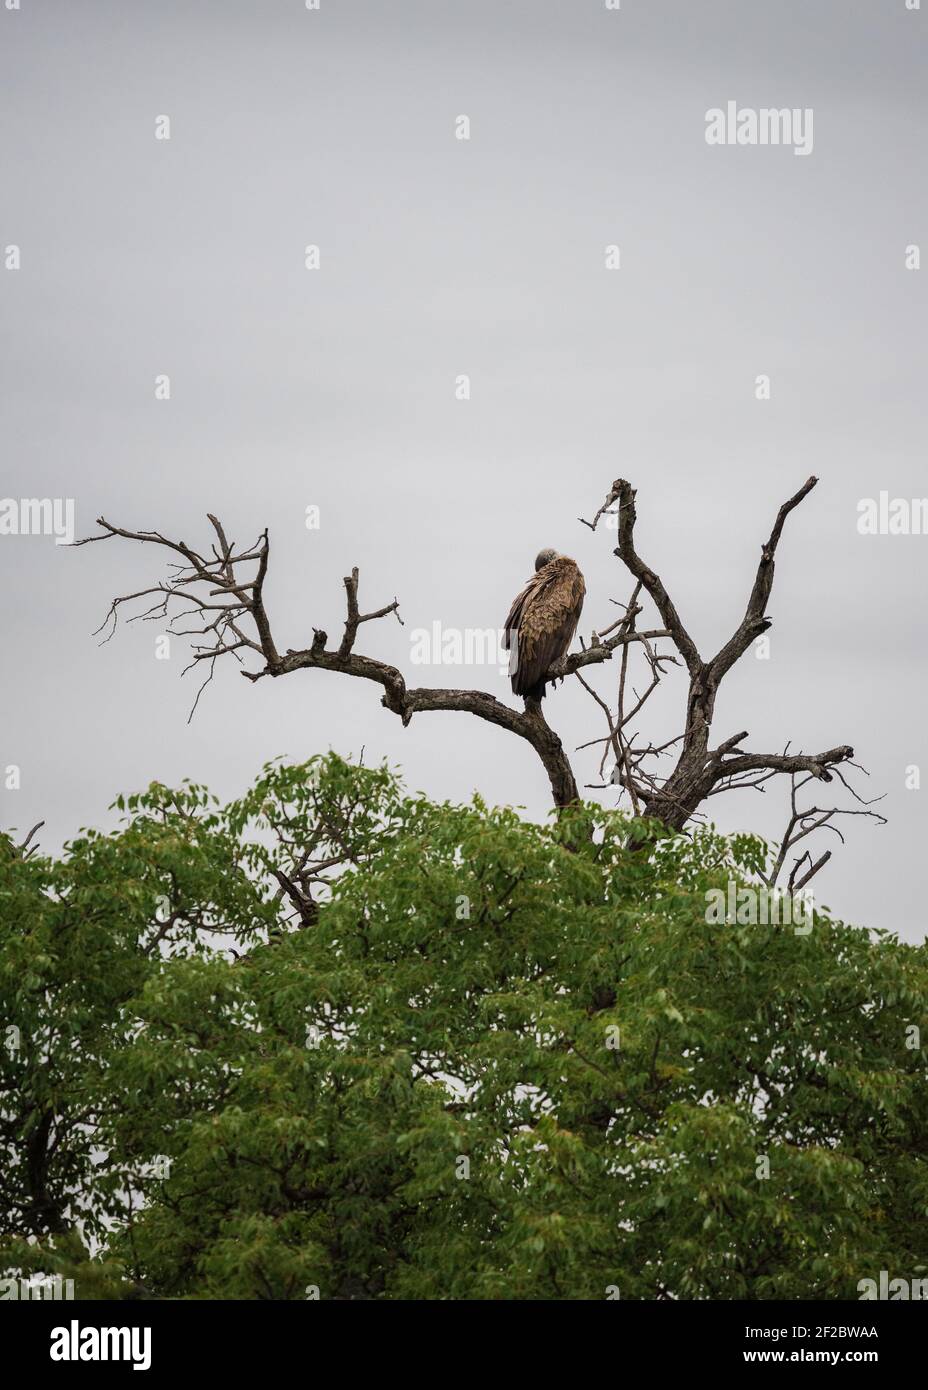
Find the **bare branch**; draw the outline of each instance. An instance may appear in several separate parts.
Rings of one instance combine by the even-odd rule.
[[[845,836],[833,821],[838,816],[862,816],[872,819],[878,824],[886,824],[886,817],[868,808],[883,798],[875,798],[868,802],[863,799],[836,768],[835,773],[860,806],[848,808],[835,806],[826,808],[813,806],[802,809],[798,803],[798,795],[817,775],[811,771],[800,778],[795,770],[791,775],[791,814],[772,867],[764,881],[771,887],[777,882],[789,852],[802,840],[822,828],[834,832],[843,845]],[[807,850],[795,859],[787,883],[789,891],[797,891],[805,886],[831,858],[831,850],[826,851],[815,862]],[[850,765],[866,775],[866,770],[855,764]],[[805,864],[809,866],[805,873],[800,873]]]
[[[99,518],[103,534],[75,542],[79,545],[119,537],[163,547],[182,557],[185,563],[174,567],[168,582],[113,600],[104,625],[115,624],[120,608],[136,599],[156,595],[155,614],[164,617],[171,603],[180,600],[185,616],[200,615],[201,626],[172,631],[204,640],[194,642],[192,664],[206,659],[211,671],[199,691],[190,717],[212,675],[217,657],[249,649],[263,657],[261,670],[242,670],[241,674],[253,682],[268,676],[276,678],[300,669],[326,669],[381,685],[383,705],[408,725],[414,714],[431,710],[464,711],[516,734],[532,746],[548,772],[555,804],[562,808],[578,798],[576,783],[563,746],[538,707],[516,711],[484,691],[408,688],[398,667],[355,653],[354,646],[360,624],[393,614],[401,624],[398,600],[363,615],[358,602],[359,573],[356,567],[345,580],[347,615],[344,633],[337,650],[327,650],[327,633],[316,628],[310,648],[278,653],[262,597],[269,559],[269,541],[266,529],[250,549],[236,553],[216,517],[208,516],[218,541],[209,557],[158,532],[128,531]],[[576,655],[577,666],[610,660],[613,650],[628,638],[619,633]],[[227,594],[231,602],[211,605],[190,589],[195,585],[204,585],[208,596]],[[240,568],[249,562],[257,565],[254,575],[245,579]],[[569,662],[551,675],[564,676],[575,670]],[[250,621],[256,635],[250,637],[242,625]],[[152,616],[152,609],[135,617]]]
[[[780,507],[770,537],[761,550],[761,558],[743,619],[737,630],[708,665],[709,680],[715,685],[758,636],[769,628],[772,621],[765,616],[774,577],[774,558],[786,518],[814,488],[818,480],[812,475],[797,492]]]
[[[646,565],[636,552],[634,544],[634,527],[636,522],[635,491],[625,479],[614,481],[608,500],[619,502],[618,545],[614,553],[622,560],[635,578],[640,581],[653,600],[663,622],[692,676],[700,671],[702,664],[698,651],[658,575]]]
[[[20,844],[14,847],[15,855],[23,860],[27,860],[33,856],[38,850],[38,845],[31,843],[33,838],[40,829],[43,828],[46,822],[42,819],[32,827]]]
[[[740,754],[718,761],[716,781],[747,771],[770,770],[778,772],[807,772],[819,780],[829,783],[832,779],[832,769],[835,765],[853,758],[854,749],[848,746],[840,746],[815,755],[761,754]]]
[[[357,633],[360,624],[383,617],[392,612],[396,615],[398,622],[403,625],[398,610],[399,606],[397,598],[390,604],[374,612],[364,615],[360,614],[358,603],[359,569],[354,566],[350,576],[346,576],[343,581],[346,591],[348,610],[344,633],[339,649],[339,656],[346,657],[351,653]]]

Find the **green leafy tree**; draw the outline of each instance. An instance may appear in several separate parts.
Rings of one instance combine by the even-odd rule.
[[[914,1278],[928,1261],[925,1052],[927,949],[840,923],[821,907],[804,927],[717,920],[708,903],[733,892],[757,902],[769,852],[756,838],[672,833],[657,824],[578,804],[546,826],[524,822],[514,811],[442,804],[406,795],[389,770],[357,768],[331,756],[299,766],[271,765],[245,798],[223,808],[198,787],[152,788],[126,801],[117,833],[84,832],[55,860],[0,839],[0,1209],[6,1274],[40,1271],[74,1278],[78,1297],[240,1298],[591,1299],[857,1297],[857,1282],[880,1272]]]

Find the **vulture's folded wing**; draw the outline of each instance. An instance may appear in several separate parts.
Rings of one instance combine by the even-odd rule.
[[[505,623],[503,642],[504,649],[509,650],[511,643],[511,634],[519,629],[524,609],[528,599],[538,586],[540,576],[536,574],[529,581],[513,602]]]

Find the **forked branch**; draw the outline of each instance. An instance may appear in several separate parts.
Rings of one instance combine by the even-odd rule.
[[[729,639],[710,660],[704,659],[660,576],[643,559],[636,548],[636,492],[625,479],[616,480],[591,522],[584,523],[594,531],[603,516],[615,516],[618,541],[615,553],[636,580],[636,594],[643,588],[652,600],[688,672],[689,684],[684,732],[670,744],[638,748],[620,739],[610,710],[608,741],[617,755],[611,780],[629,793],[633,806],[680,829],[708,796],[740,787],[757,786],[777,773],[805,773],[823,782],[830,781],[837,767],[853,759],[853,748],[843,744],[817,754],[774,754],[745,752],[740,746],[748,736],[747,730],[729,737],[713,749],[709,744],[718,688],[724,676],[772,621],[766,613],[774,576],[775,556],[787,517],[813,489],[817,480],[812,477],[779,508],[770,536],[762,546],[758,566],[744,615]],[[651,759],[664,755],[679,742],[675,766],[666,778],[651,769]],[[626,670],[623,665],[618,694],[618,711],[624,707]],[[651,660],[652,678],[660,675],[661,667]]]

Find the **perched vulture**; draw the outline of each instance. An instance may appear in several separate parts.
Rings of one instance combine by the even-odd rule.
[[[566,655],[578,625],[585,593],[584,579],[575,561],[549,548],[540,552],[535,561],[536,572],[514,601],[506,621],[503,645],[511,652],[509,670],[513,693],[538,702],[545,696],[545,673]]]

